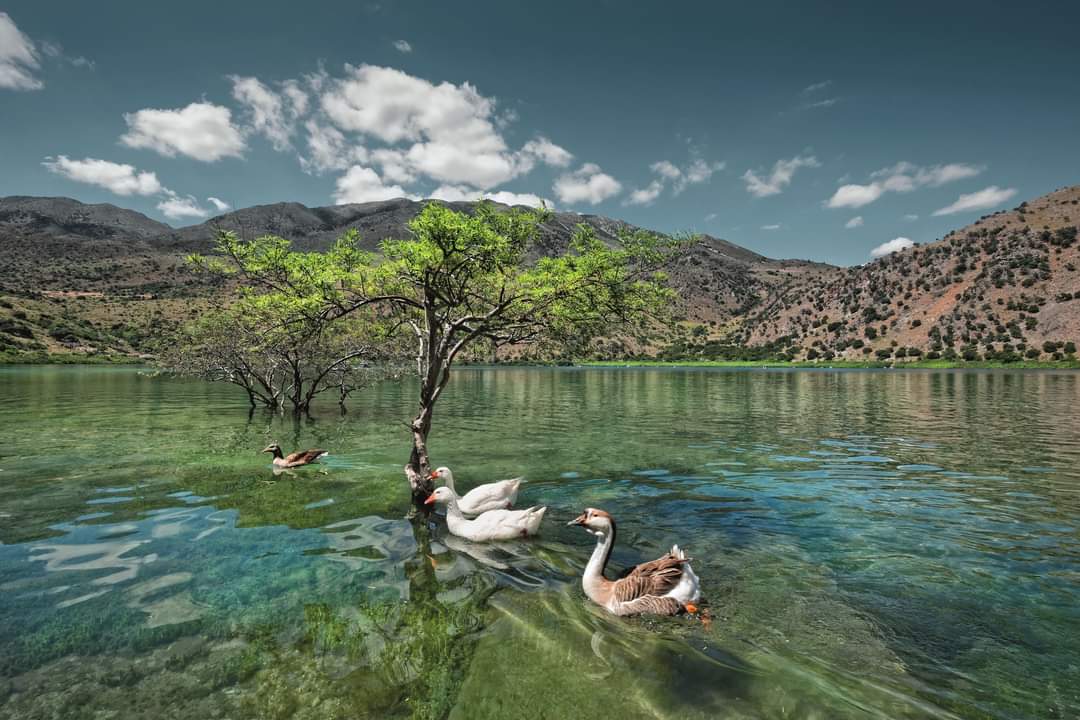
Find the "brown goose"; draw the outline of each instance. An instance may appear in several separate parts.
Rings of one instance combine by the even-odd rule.
[[[275,468],[286,469],[294,468],[315,463],[321,458],[327,455],[329,452],[321,449],[310,449],[302,451],[298,451],[285,456],[282,452],[280,445],[276,443],[272,443],[265,448],[262,452],[268,452],[273,454],[273,464]]]
[[[656,560],[637,565],[622,578],[612,581],[603,576],[616,537],[616,524],[611,515],[602,510],[588,508],[568,525],[581,525],[597,538],[597,544],[583,574],[582,589],[591,600],[617,616],[642,614],[673,615],[683,612],[697,613],[696,603],[700,597],[699,582],[690,565],[690,560],[676,544],[667,555]]]

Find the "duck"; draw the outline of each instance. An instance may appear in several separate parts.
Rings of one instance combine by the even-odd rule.
[[[697,603],[700,599],[699,579],[691,568],[690,559],[678,545],[674,545],[669,553],[655,560],[637,565],[620,578],[613,581],[606,578],[604,572],[616,538],[616,522],[608,512],[593,508],[587,509],[567,525],[580,526],[597,538],[596,546],[583,573],[582,588],[590,600],[615,615],[625,616],[646,614],[668,616],[684,613],[698,613]]]
[[[479,485],[462,496],[457,496],[457,504],[462,514],[468,516],[476,516],[491,510],[502,509],[511,509],[516,499],[523,477],[516,478]],[[433,481],[441,478],[447,487],[456,493],[453,474],[449,468],[444,466],[438,468],[430,473],[429,478]]]
[[[522,510],[495,509],[483,513],[474,519],[467,519],[461,512],[456,494],[451,488],[443,486],[437,488],[425,501],[425,505],[441,504],[447,507],[447,526],[451,534],[470,540],[478,542],[515,539],[535,535],[538,531],[547,507],[532,507]]]
[[[298,451],[285,456],[282,452],[280,445],[276,443],[272,443],[265,448],[262,452],[268,452],[273,454],[273,464],[276,469],[290,469],[316,463],[321,458],[328,455],[328,451],[321,449],[310,449],[302,451]]]

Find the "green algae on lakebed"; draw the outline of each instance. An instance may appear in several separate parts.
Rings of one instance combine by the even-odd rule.
[[[804,370],[534,368],[460,369],[439,409],[431,451],[458,472],[462,484],[525,474],[521,503],[550,505],[549,521],[537,539],[480,547],[403,520],[410,501],[400,472],[414,387],[389,384],[366,390],[346,416],[327,406],[308,421],[253,414],[229,388],[141,375],[128,367],[0,368],[0,424],[6,431],[0,462],[0,717],[421,718],[564,717],[593,710],[634,717],[896,717],[1036,718],[1080,713],[1079,593],[1080,431],[1072,420],[1080,398],[1080,376],[1073,372]],[[622,619],[610,617],[584,600],[578,580],[593,541],[565,523],[585,506],[603,506],[621,522],[612,570],[656,556],[676,541],[690,550],[709,602],[710,625],[694,618]],[[269,442],[332,449],[322,466],[275,478],[259,450]]]

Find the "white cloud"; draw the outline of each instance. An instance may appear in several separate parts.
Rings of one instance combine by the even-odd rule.
[[[333,170],[344,170],[355,164],[367,163],[369,155],[364,147],[350,144],[342,132],[331,126],[322,124],[312,118],[304,123],[307,134],[308,155],[299,157],[301,167],[305,172],[318,174]]]
[[[485,198],[507,205],[523,205],[531,207],[538,207],[545,206],[549,209],[553,209],[554,205],[551,201],[540,197],[531,193],[516,193],[508,191],[499,191],[485,194]]]
[[[983,167],[960,163],[953,163],[928,167],[920,167],[905,161],[893,166],[876,171],[870,175],[872,182],[865,184],[846,184],[840,187],[826,203],[829,208],[851,207],[858,208],[876,201],[886,192],[907,193],[924,186],[938,187],[947,183],[976,176],[983,171]]]
[[[43,88],[44,84],[34,73],[40,69],[39,56],[33,41],[18,29],[11,17],[6,13],[0,11],[0,88],[19,90],[35,90]]]
[[[276,150],[283,151],[291,148],[291,137],[293,133],[297,116],[301,110],[306,110],[307,97],[295,83],[289,85],[288,95],[284,96],[273,91],[255,77],[242,77],[233,75],[229,77],[233,84],[232,94],[234,99],[245,107],[252,130],[263,135],[270,140]]]
[[[855,216],[848,221],[845,225],[845,228],[850,229],[861,227],[864,223],[863,216]]]
[[[41,45],[42,52],[48,57],[60,62],[64,62],[69,63],[73,66],[92,70],[96,66],[93,61],[81,56],[69,56],[65,54],[62,45],[56,42],[43,41]],[[0,48],[4,44],[0,41]]]
[[[802,105],[804,109],[825,108],[833,106],[839,102],[839,98],[827,98],[822,100]]]
[[[884,192],[883,187],[877,183],[866,185],[850,184],[841,186],[827,202],[827,206],[831,208],[839,208],[843,207],[858,208],[876,201]]]
[[[826,80],[821,82],[815,83],[808,86],[803,89],[802,94],[809,95],[821,90],[825,89],[832,85],[832,80]]]
[[[450,185],[442,185],[432,192],[429,197],[449,202],[468,201],[474,201],[485,199],[511,206],[518,205],[523,205],[531,207],[547,206],[550,210],[554,205],[550,201],[531,193],[516,193],[508,191],[486,192]]]
[[[992,208],[999,205],[1014,196],[1017,191],[1013,188],[1007,188],[1003,189],[996,186],[991,186],[973,193],[960,195],[956,201],[950,205],[933,212],[934,216],[948,215],[962,212],[982,210]]]
[[[398,185],[386,185],[375,171],[366,167],[355,165],[336,181],[336,190],[334,194],[335,204],[361,203],[401,198],[420,199],[410,194]]]
[[[169,196],[155,206],[169,219],[204,218],[209,215],[209,211],[201,207],[193,196],[180,196],[168,190]]]
[[[211,203],[215,207],[218,212],[223,212],[227,211],[231,209],[231,205],[228,203],[218,198],[212,196],[207,198],[207,201]]]
[[[405,40],[401,39],[400,40],[396,40],[393,44],[396,50],[402,53],[406,54],[411,53],[413,48],[409,42]]]
[[[902,251],[913,246],[914,242],[908,238],[902,237],[898,237],[872,249],[870,254],[874,258],[879,258],[897,252]]]
[[[414,172],[442,183],[467,185],[487,189],[533,169],[533,157],[511,152],[494,124],[495,101],[483,96],[469,83],[458,85],[447,82],[436,84],[392,68],[364,65],[357,67],[346,65],[346,77],[328,81],[328,89],[321,95],[321,108],[339,129],[364,135],[390,145],[401,143],[411,144],[402,153]]]
[[[905,214],[903,217],[904,220],[908,222],[912,222],[919,219],[919,215],[915,214]]]
[[[668,160],[663,160],[655,163],[650,166],[651,170],[656,173],[667,179],[672,180],[679,178],[682,173],[680,169]]]
[[[709,163],[700,158],[695,158],[685,169],[681,169],[668,160],[661,160],[650,165],[650,170],[660,176],[644,188],[634,190],[623,204],[630,205],[649,205],[657,199],[669,182],[672,187],[673,194],[678,195],[689,185],[701,183],[710,179],[713,174],[726,166],[724,162]]]
[[[73,160],[64,155],[60,155],[55,158],[48,157],[42,164],[50,171],[74,181],[99,186],[121,196],[140,195],[153,195],[164,191],[154,172],[139,172],[133,165],[116,163],[100,159],[88,158],[81,160]]]
[[[653,180],[647,187],[633,190],[624,204],[637,205],[646,205],[650,204],[656,200],[663,190],[665,184],[660,180]]]
[[[767,225],[762,225],[761,228],[762,230],[771,231],[779,230],[782,226],[779,224],[771,224]]]
[[[566,173],[558,177],[553,186],[553,190],[557,198],[562,202],[570,204],[584,202],[595,205],[621,192],[622,186],[617,180],[601,171],[600,167],[593,163],[586,163],[577,170],[571,173]]]
[[[306,114],[309,106],[309,96],[300,86],[296,80],[286,80],[282,85],[282,92],[289,102],[289,111],[295,119]]]
[[[710,213],[706,215],[704,219],[706,222],[710,222],[714,220],[718,217],[718,213]]]
[[[775,163],[771,172],[767,177],[762,177],[751,170],[747,170],[742,177],[746,183],[748,192],[758,198],[779,194],[791,182],[796,171],[803,167],[818,167],[820,164],[814,156],[797,156],[788,160],[779,160]]]
[[[173,157],[180,154],[205,162],[212,162],[227,157],[240,157],[246,147],[241,133],[232,123],[230,109],[205,102],[197,102],[180,109],[145,109],[123,115],[130,129],[121,138],[121,142],[129,147],[151,149],[167,157]]]
[[[548,165],[556,167],[568,167],[574,156],[568,151],[554,143],[545,137],[540,136],[527,142],[522,148],[523,154],[535,157]]]

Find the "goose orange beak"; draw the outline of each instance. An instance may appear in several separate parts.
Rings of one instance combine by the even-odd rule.
[[[435,471],[431,471],[428,477],[431,481],[439,477],[439,473],[436,469]]]
[[[434,494],[432,494],[427,497],[424,502],[425,505],[432,505],[434,504],[436,499]]]

